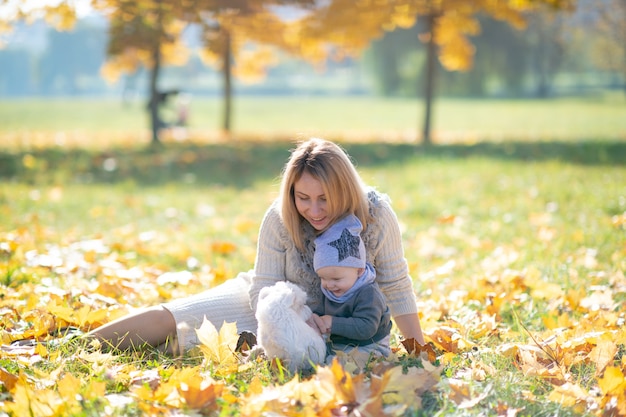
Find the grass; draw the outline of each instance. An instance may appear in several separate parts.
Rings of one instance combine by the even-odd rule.
[[[417,148],[409,143],[352,141],[347,132],[342,143],[355,160],[365,181],[389,194],[401,224],[406,255],[414,281],[425,333],[434,342],[443,368],[440,385],[422,396],[422,408],[393,414],[419,416],[474,416],[515,414],[519,416],[600,416],[600,402],[624,398],[601,390],[594,351],[601,338],[618,349],[607,365],[620,368],[626,340],[619,324],[625,313],[626,142],[603,132],[603,125],[584,126],[595,133],[575,138],[542,136],[540,142],[521,137],[505,141],[456,142],[429,148]],[[253,266],[257,230],[265,208],[278,193],[278,176],[292,142],[242,139],[235,141],[170,143],[158,149],[141,146],[43,147],[15,146],[0,153],[0,296],[4,313],[1,335],[23,332],[51,311],[48,305],[106,307],[110,318],[134,308],[197,292]],[[89,357],[78,343],[55,348],[35,361],[0,354],[0,370],[24,374],[45,387],[45,375],[58,369],[82,380],[82,410],[73,415],[98,415],[109,409],[110,415],[193,414],[194,410],[173,408],[157,398],[174,372],[203,365],[199,358],[191,355],[176,361],[151,350],[125,353],[106,359]],[[244,400],[259,380],[267,389],[277,390],[291,379],[261,362],[224,377],[210,367],[203,370],[224,383],[237,402],[220,399],[221,415],[239,415]],[[161,391],[141,391],[125,373],[147,376],[161,374]],[[158,284],[163,272],[191,271],[192,279]],[[511,349],[547,349],[532,365]],[[105,382],[107,398],[90,398],[87,388],[97,391],[96,382]],[[569,386],[573,401],[556,400],[551,394]],[[17,393],[0,390],[0,402],[16,401]],[[405,356],[398,362],[410,370],[421,361]],[[576,397],[574,386],[586,391],[589,397]],[[567,374],[567,384],[558,381],[560,368]],[[108,249],[101,252],[93,242],[99,240]],[[553,348],[559,355],[549,360]],[[454,383],[462,384],[455,395]]]
[[[435,102],[433,121],[433,136],[437,143],[470,143],[488,141],[621,140],[626,139],[626,100],[621,94],[595,97],[550,99],[546,100],[473,100],[442,98]],[[423,123],[423,102],[416,99],[384,99],[368,97],[234,97],[233,131],[236,136],[270,139],[315,135],[353,141],[381,140],[398,142],[415,141]],[[123,104],[118,100],[70,99],[38,100],[37,99],[0,101],[0,146],[22,147],[56,145],[95,146],[114,143],[123,144],[147,143],[148,139],[145,103],[136,101]],[[194,140],[214,140],[219,137],[222,110],[219,98],[194,98],[191,104],[190,131]],[[172,118],[173,106],[165,110],[165,117]]]

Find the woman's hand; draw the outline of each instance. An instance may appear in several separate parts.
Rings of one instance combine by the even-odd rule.
[[[397,326],[405,339],[414,339],[417,343],[421,345],[425,345],[424,336],[421,327],[420,320],[418,314],[408,314],[394,317]]]
[[[332,316],[326,315],[320,316],[314,313],[310,316],[312,317],[306,322],[313,328],[318,331],[321,335],[326,334],[330,334],[332,326]]]
[[[324,316],[320,317],[320,316],[314,313],[313,313],[307,322],[308,325],[314,329],[321,335],[322,335],[327,332],[327,328],[330,328],[326,324],[324,317],[331,317],[329,316]]]
[[[331,333],[332,325],[332,321],[333,317],[329,315],[319,316],[320,321],[323,323],[323,329],[321,326],[320,328],[324,334],[329,334]]]

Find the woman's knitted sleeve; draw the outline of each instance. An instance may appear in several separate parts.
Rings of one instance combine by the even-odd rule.
[[[408,271],[408,264],[405,258],[402,243],[402,239],[398,221],[395,213],[387,201],[382,200],[374,213],[376,225],[377,236],[373,236],[373,255],[371,261],[375,268],[377,277],[376,281],[386,298],[391,312],[393,316],[416,313],[417,311],[416,299],[413,287],[413,283]]]
[[[259,292],[264,287],[274,285],[276,282],[285,280],[286,276],[286,248],[285,244],[286,232],[276,205],[272,205],[266,213],[260,227],[257,246],[257,250],[255,264],[251,281],[251,285],[249,293],[252,310],[256,311]]]

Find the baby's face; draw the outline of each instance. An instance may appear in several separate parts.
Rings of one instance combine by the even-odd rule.
[[[335,295],[335,296],[339,297],[349,290],[354,284],[362,272],[363,268],[327,266],[329,267],[320,268],[317,272],[321,280],[321,286]]]

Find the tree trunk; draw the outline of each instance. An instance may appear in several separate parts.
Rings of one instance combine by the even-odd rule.
[[[435,26],[437,15],[433,14],[427,15],[427,28],[429,36],[427,46],[427,52],[425,84],[424,90],[425,110],[423,129],[422,145],[432,145],[431,134],[431,124],[433,99],[435,86],[436,68],[436,59],[435,30]]]
[[[223,132],[230,133],[231,129],[232,92],[232,54],[230,33],[226,32],[222,66],[223,84],[223,97],[224,101],[223,116],[223,125],[222,123]]]
[[[161,42],[158,36],[153,46],[152,53],[152,67],[150,73],[150,96],[149,107],[151,124],[152,136],[151,145],[160,145],[160,131],[162,127],[162,121],[160,117],[159,110],[161,103],[161,96],[158,87],[158,81],[161,65]],[[161,5],[160,2],[157,11],[157,33],[159,34],[163,32],[162,19],[162,12]]]
[[[149,86],[150,90],[150,95],[149,108],[152,136],[151,144],[156,145],[160,144],[160,132],[162,125],[162,123],[159,112],[159,108],[161,99],[158,89],[158,78],[160,70],[160,44],[156,44],[153,53],[153,66],[150,71],[150,82]]]

